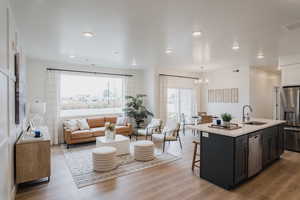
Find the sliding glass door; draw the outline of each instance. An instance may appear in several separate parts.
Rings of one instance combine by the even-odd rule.
[[[170,119],[180,120],[180,115],[183,114],[188,118],[192,117],[196,112],[196,103],[195,99],[196,99],[194,90],[192,89],[178,88],[168,88],[167,91],[167,118]]]

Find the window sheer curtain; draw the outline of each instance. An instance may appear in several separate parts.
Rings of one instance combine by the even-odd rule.
[[[63,138],[62,123],[60,120],[60,84],[61,72],[57,71],[48,70],[47,72],[46,95],[46,101],[47,105],[46,110],[46,117],[47,125],[49,130],[49,134],[51,139],[51,144],[53,145],[58,144],[63,142]]]
[[[168,77],[166,76],[160,76],[160,94],[159,109],[159,113],[160,119],[164,120],[165,122],[167,119],[167,105],[168,89]]]
[[[181,78],[164,76],[160,76],[160,102],[159,100],[160,106],[159,105],[160,111],[160,117],[163,121],[168,119],[168,88],[170,92],[173,88],[174,89],[176,90],[178,94],[178,99],[179,97],[180,101],[177,105],[186,111],[188,115],[195,115],[197,112],[198,105],[200,97],[200,90],[199,86],[195,85],[194,81],[193,79]],[[183,112],[179,108],[179,112]],[[178,113],[179,117],[181,113]]]

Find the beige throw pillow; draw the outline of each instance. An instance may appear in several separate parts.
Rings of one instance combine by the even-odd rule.
[[[81,131],[82,130],[87,130],[91,128],[89,126],[86,119],[79,119],[78,121],[78,125]]]
[[[64,124],[66,128],[67,129],[71,131],[75,131],[80,129],[78,125],[78,124],[77,120],[68,120],[64,122]]]
[[[127,124],[127,118],[125,117],[118,117],[117,120],[116,125],[119,126],[126,126]]]

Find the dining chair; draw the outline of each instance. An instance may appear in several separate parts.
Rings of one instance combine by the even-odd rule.
[[[198,112],[198,116],[203,116],[207,115],[207,112]]]
[[[180,116],[180,123],[182,130],[183,135],[185,135],[186,125],[194,125],[194,121],[193,123],[192,119],[186,117],[186,116],[183,112]]]
[[[208,123],[212,123],[213,121],[213,117],[209,115],[204,115],[206,116],[202,116],[201,119],[200,123],[203,124]]]

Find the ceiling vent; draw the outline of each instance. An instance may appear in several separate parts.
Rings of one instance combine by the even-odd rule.
[[[300,21],[295,23],[294,23],[286,25],[287,26],[283,26],[289,31],[293,31],[299,29],[300,29]]]

